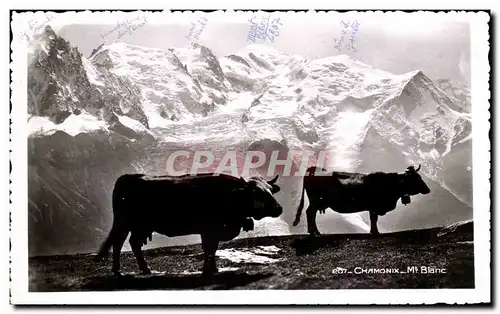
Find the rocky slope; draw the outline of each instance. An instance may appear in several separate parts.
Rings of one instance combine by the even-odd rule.
[[[435,82],[438,87],[449,96],[451,100],[460,106],[464,112],[471,112],[471,95],[470,88],[466,84],[456,81],[449,79],[442,78],[437,80]]]
[[[69,42],[58,36],[48,25],[43,32],[35,36],[33,53],[29,55],[30,64],[28,70],[28,112],[30,116],[41,117],[46,117],[55,124],[60,124],[71,116],[89,115],[108,124],[111,129],[123,127],[116,115],[125,116],[138,121],[148,128],[148,122],[143,112],[138,95],[141,91],[126,79],[115,75],[108,71],[102,71],[99,65],[94,65],[79,53],[77,48],[71,46]]]
[[[222,244],[217,252],[219,272],[212,278],[204,278],[201,274],[203,255],[200,245],[178,246],[145,251],[145,257],[152,271],[153,275],[140,275],[132,252],[122,253],[123,277],[115,277],[110,272],[111,258],[98,263],[93,262],[93,255],[81,254],[66,256],[34,257],[29,260],[29,292],[59,291],[177,290],[191,289],[210,290],[251,289],[411,289],[474,288],[474,256],[473,223],[469,221],[457,227],[405,231],[387,234],[376,238],[363,234],[332,234],[313,239],[298,235],[241,239]]]

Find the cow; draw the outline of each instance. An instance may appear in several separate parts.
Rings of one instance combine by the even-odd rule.
[[[113,246],[112,263],[112,271],[116,276],[120,276],[120,252],[129,232],[130,236],[129,242],[141,272],[146,275],[151,273],[142,253],[142,245],[146,243],[146,239],[154,232],[170,237],[174,237],[195,234],[200,234],[204,254],[203,275],[212,275],[217,272],[215,254],[220,241],[229,241],[238,236],[242,228],[246,231],[253,229],[253,219],[259,220],[265,217],[279,217],[284,210],[273,196],[281,190],[276,183],[279,175],[268,182],[261,177],[252,177],[247,180],[243,178],[219,173],[192,174],[177,176],[151,176],[143,174],[126,174],[119,177],[115,183],[112,194],[113,224],[109,234],[95,258],[96,262],[101,260]]]
[[[431,193],[429,188],[418,173],[421,168],[420,164],[416,170],[414,166],[409,166],[404,173],[394,173],[374,172],[369,174],[328,171],[314,166],[307,169],[303,181],[302,195],[297,211],[293,226],[298,226],[304,205],[304,191],[307,191],[310,204],[306,211],[308,233],[313,236],[320,235],[315,219],[318,211],[323,212],[329,207],[336,212],[344,214],[368,211],[370,216],[371,235],[379,235],[377,224],[378,216],[382,216],[396,208],[397,202],[400,198],[405,206],[410,202],[410,196]]]

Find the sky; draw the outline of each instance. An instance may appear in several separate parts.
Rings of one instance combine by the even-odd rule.
[[[470,86],[470,29],[468,23],[412,14],[396,17],[382,13],[375,15],[360,13],[339,13],[335,15],[319,14],[287,14],[283,12],[274,12],[269,19],[276,35],[272,42],[256,39],[256,43],[263,43],[287,54],[294,54],[313,59],[341,54],[345,54],[377,68],[397,74],[420,69],[433,80],[447,78],[459,81]],[[236,17],[226,17],[221,13],[201,13],[188,15],[178,12],[174,17],[139,15],[136,19],[125,17],[120,20],[124,23],[117,27],[116,18],[98,19],[95,23],[83,22],[73,19],[73,23],[59,25],[56,31],[67,40],[78,47],[85,56],[89,56],[92,50],[102,43],[123,42],[130,44],[163,49],[184,47],[195,41],[211,49],[218,58],[235,52],[249,44],[247,39],[251,26],[250,18],[260,26],[259,21],[267,21],[265,12],[250,12],[242,13]],[[342,37],[342,30],[345,30],[343,44],[338,44]],[[133,30],[128,25],[135,25]]]

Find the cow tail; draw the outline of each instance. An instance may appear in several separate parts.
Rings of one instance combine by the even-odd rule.
[[[114,224],[108,236],[104,242],[102,244],[98,253],[95,258],[96,261],[101,260],[104,256],[108,254],[113,243],[114,233],[115,233],[114,230],[115,229]]]
[[[293,223],[293,226],[297,226],[300,221],[300,219],[304,205],[304,200],[305,182],[302,188],[302,192],[301,199],[299,205],[297,209],[296,217]]]
[[[122,201],[118,198],[118,194],[116,186],[118,184],[115,184],[115,188],[113,190],[112,196],[113,218],[113,224],[111,229],[106,239],[102,244],[98,253],[95,258],[96,261],[101,260],[104,256],[108,254],[114,242],[115,234],[117,233],[118,229],[117,212],[119,215],[120,201]]]

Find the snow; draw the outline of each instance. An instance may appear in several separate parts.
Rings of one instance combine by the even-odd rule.
[[[470,140],[472,140],[472,134],[471,132],[468,136],[458,142],[460,144],[462,144]]]
[[[268,264],[278,262],[282,259],[274,258],[274,256],[281,250],[273,245],[270,246],[258,246],[254,248],[243,249],[222,249],[217,251],[216,254],[217,257],[223,258],[235,263],[243,263],[264,264]]]
[[[242,232],[237,238],[243,238],[263,236],[275,236],[286,235],[290,234],[290,227],[286,222],[281,219],[277,219],[268,217],[262,218],[264,219],[254,221],[254,230],[247,232]]]
[[[344,214],[343,217],[346,221],[353,225],[358,227],[366,232],[370,232],[370,226],[363,220],[359,214]],[[380,230],[378,231],[382,231],[384,230]]]
[[[229,272],[233,272],[238,270],[241,268],[233,267],[219,267],[218,270],[219,273]],[[185,270],[185,271],[177,274],[179,275],[202,275],[202,271],[189,271]],[[166,272],[163,272],[163,274],[166,274]]]
[[[357,164],[357,156],[372,116],[372,110],[368,110],[368,111],[361,113],[345,111],[347,112],[340,112],[333,120],[333,126],[329,129],[324,129],[323,133],[329,143],[328,147],[335,151],[334,158],[329,160],[330,164],[324,166],[329,169],[335,169],[339,171],[355,171]]]
[[[114,65],[110,70],[113,74],[127,78],[141,89],[141,99],[146,108],[145,113],[152,127],[167,127],[169,117],[174,116],[178,119],[190,119],[195,114],[201,113],[206,105],[217,101],[217,97],[223,96],[220,91],[210,88],[195,80],[191,74],[187,72],[182,60],[192,62],[204,71],[209,70],[209,66],[199,66],[208,61],[200,56],[196,59],[189,57],[182,57],[181,53],[185,53],[186,50],[177,51],[177,55],[173,51],[166,51],[120,43],[115,43],[104,47],[92,58],[93,63],[100,64],[108,60]],[[168,118],[161,117],[162,110]],[[192,63],[187,69],[192,70]],[[213,78],[210,73],[205,76]]]
[[[245,109],[249,109],[250,105],[254,98],[254,95],[250,92],[243,92],[245,93],[234,94],[232,95],[236,95],[236,97],[232,99],[231,98],[226,106],[220,106],[216,112],[213,113],[216,114],[220,114],[235,113],[240,112]]]
[[[57,131],[62,131],[72,136],[75,136],[81,133],[86,133],[101,130],[107,131],[107,126],[105,122],[86,112],[82,111],[79,115],[72,114],[60,124],[55,124],[46,117],[31,116],[28,120],[28,129],[29,135],[38,135],[42,134],[49,135]]]
[[[251,45],[233,54],[218,59],[218,63],[209,62],[200,45],[172,49],[168,51],[123,44],[105,45],[93,59],[96,63],[104,53],[112,60],[114,73],[128,78],[141,88],[143,107],[152,129],[162,129],[160,133],[169,138],[182,138],[182,142],[196,144],[210,139],[223,145],[227,142],[234,143],[240,141],[243,133],[255,138],[287,139],[288,144],[301,148],[304,144],[298,133],[314,132],[321,141],[314,144],[316,148],[336,151],[329,166],[338,169],[351,170],[356,168],[360,161],[357,156],[368,129],[372,127],[381,135],[381,141],[387,141],[409,159],[420,162],[431,161],[430,167],[436,167],[440,160],[451,151],[453,138],[458,134],[454,125],[458,119],[470,120],[470,116],[453,110],[451,100],[418,69],[397,75],[375,68],[345,55],[322,58],[310,61],[303,57],[284,54],[273,48],[262,45]],[[217,105],[214,112],[205,117],[193,113],[202,102],[210,103],[214,89],[203,83],[197,88],[193,76],[211,78],[225,90],[226,103]],[[241,86],[237,87],[234,82],[229,83],[226,78],[239,78]],[[217,77],[218,66],[222,69],[224,78]],[[161,110],[166,110],[167,115],[161,116]],[[169,120],[174,115],[178,121]],[[407,147],[416,138],[417,142]]]
[[[100,86],[105,86],[104,82],[100,81],[97,69],[95,69],[94,65],[86,58],[82,56],[82,63],[86,72],[88,80],[92,84]]]
[[[442,228],[440,232],[436,235],[439,237],[443,236],[449,233],[455,232],[457,228],[468,224],[472,224],[473,222],[473,220],[471,218],[470,220],[466,220],[457,222],[448,226]]]
[[[138,121],[131,118],[127,116],[120,115],[116,115],[118,118],[121,124],[137,132],[138,133],[143,133],[143,132],[147,133],[152,134],[147,128]]]

